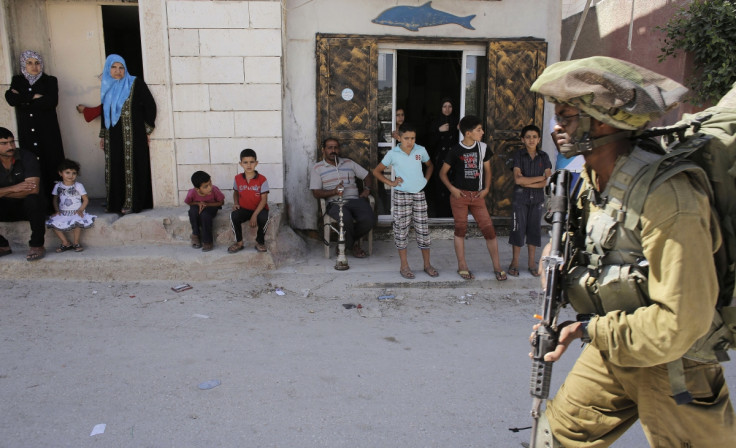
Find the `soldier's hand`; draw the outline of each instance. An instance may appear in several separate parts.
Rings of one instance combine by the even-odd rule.
[[[548,353],[544,356],[544,360],[548,362],[553,362],[559,360],[570,344],[577,339],[581,339],[583,335],[581,327],[582,323],[575,321],[565,321],[559,327],[559,340],[557,346],[554,351]]]

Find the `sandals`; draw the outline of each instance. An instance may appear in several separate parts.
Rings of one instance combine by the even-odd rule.
[[[400,269],[400,273],[403,278],[408,279],[415,279],[415,275],[408,266]]]
[[[46,251],[44,247],[30,247],[26,257],[26,260],[30,262],[31,261],[36,261],[41,259],[44,258]]]
[[[518,266],[515,266],[509,265],[508,270],[508,274],[512,276],[517,277],[519,276],[519,271]]]
[[[57,253],[61,253],[74,249],[74,246],[70,244],[71,245],[68,245],[60,244],[55,251]]]
[[[202,251],[204,252],[208,252],[213,250],[213,244],[211,243],[203,243],[202,247]]]
[[[256,243],[255,248],[257,251],[262,253],[267,252],[267,249],[265,245],[260,243]]]
[[[530,274],[534,277],[539,277],[540,275],[538,267],[529,267],[528,270]]]
[[[428,274],[431,277],[438,277],[439,275],[439,273],[433,266],[429,265],[424,268],[424,272]]]
[[[3,246],[5,247],[0,247],[0,257],[8,255],[10,255],[12,252],[11,248],[8,246]]]
[[[495,277],[497,281],[503,281],[507,280],[506,272],[504,271],[494,271]]]
[[[199,235],[197,235],[191,234],[190,236],[191,246],[196,249],[198,249],[202,248],[202,244]]]
[[[352,249],[353,255],[356,258],[363,258],[367,257],[367,253],[357,244],[355,244]]]
[[[83,245],[82,247],[81,244],[75,244],[72,246],[75,252],[80,252],[84,251]]]
[[[235,243],[232,245],[227,249],[228,253],[236,253],[244,249],[244,247],[242,243]]]
[[[457,272],[459,276],[465,280],[471,280],[475,278],[472,272],[468,270],[458,270]]]

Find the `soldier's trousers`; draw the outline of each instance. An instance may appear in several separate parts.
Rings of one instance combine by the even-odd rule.
[[[641,424],[651,447],[677,447],[698,448],[736,446],[736,425],[734,413],[721,365],[684,360],[686,386],[695,399],[689,404],[677,405],[672,397],[671,387],[666,364],[646,368],[616,366],[609,362],[602,352],[587,345],[555,397],[547,405],[546,415],[556,439],[566,448],[583,447],[608,447],[630,427],[637,419],[641,419]]]

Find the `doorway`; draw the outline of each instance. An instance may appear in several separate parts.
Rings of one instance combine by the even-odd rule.
[[[100,76],[107,53],[116,52],[125,58],[130,72],[134,75],[142,75],[142,59],[140,45],[140,27],[138,19],[138,5],[132,4],[111,6],[82,1],[48,1],[47,6],[52,61],[56,62],[52,68],[54,74],[59,80],[59,101],[57,110],[66,156],[79,162],[83,168],[80,179],[91,198],[105,198],[104,155],[99,146],[100,118],[88,123],[76,112],[76,104],[91,106],[100,105]]]
[[[137,6],[124,6],[102,5],[101,8],[104,36],[105,55],[116,54],[122,56],[126,63],[128,71],[131,75],[143,77],[143,68],[140,35],[139,11]]]
[[[543,128],[544,99],[528,89],[544,69],[546,62],[546,43],[538,39],[471,41],[436,38],[431,39],[403,37],[318,34],[316,38],[317,76],[317,132],[315,149],[327,135],[341,140],[342,155],[369,169],[376,166],[395,143],[391,136],[395,123],[396,107],[408,107],[407,120],[423,128],[425,145],[428,117],[439,114],[439,102],[444,94],[459,102],[458,117],[472,114],[478,116],[484,124],[484,140],[491,150],[492,186],[485,203],[493,217],[510,216],[514,181],[512,173],[506,166],[506,162],[520,145],[519,132],[525,125],[534,123]],[[372,190],[376,198],[376,210],[380,222],[391,222],[390,191],[381,183],[374,182]],[[452,218],[433,217],[429,221],[451,220]],[[430,83],[437,92],[427,93],[427,87]],[[404,75],[412,66],[414,75]],[[315,150],[315,159],[319,159],[319,151]],[[402,100],[413,104],[400,104]]]

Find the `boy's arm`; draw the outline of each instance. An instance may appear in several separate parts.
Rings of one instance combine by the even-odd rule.
[[[424,163],[427,168],[426,172],[424,177],[428,183],[430,179],[434,169],[433,163],[432,163],[431,159],[424,162]]]
[[[257,227],[257,218],[259,214],[265,207],[267,203],[268,192],[264,192],[266,193],[261,193],[261,198],[259,204],[253,212],[251,218],[249,219],[249,223],[250,227]]]
[[[233,210],[236,210],[240,208],[239,201],[239,195],[237,190],[233,190]]]
[[[479,198],[485,198],[490,191],[491,182],[492,178],[492,172],[491,167],[490,160],[488,160],[483,162],[484,177],[483,178],[485,183],[484,188],[480,191]]]
[[[523,175],[519,167],[514,167],[514,179],[516,184],[523,187],[532,188],[540,188],[546,186],[546,181],[550,174],[550,170],[546,168],[544,176],[527,177]]]
[[[452,196],[456,198],[461,198],[462,194],[460,190],[451,184],[449,180],[448,173],[451,167],[447,162],[444,162],[439,172],[439,177],[442,182],[450,192]]]
[[[391,187],[395,187],[401,184],[401,178],[399,177],[392,181],[384,176],[383,172],[387,167],[381,162],[376,166],[372,172],[373,176],[379,181]]]

